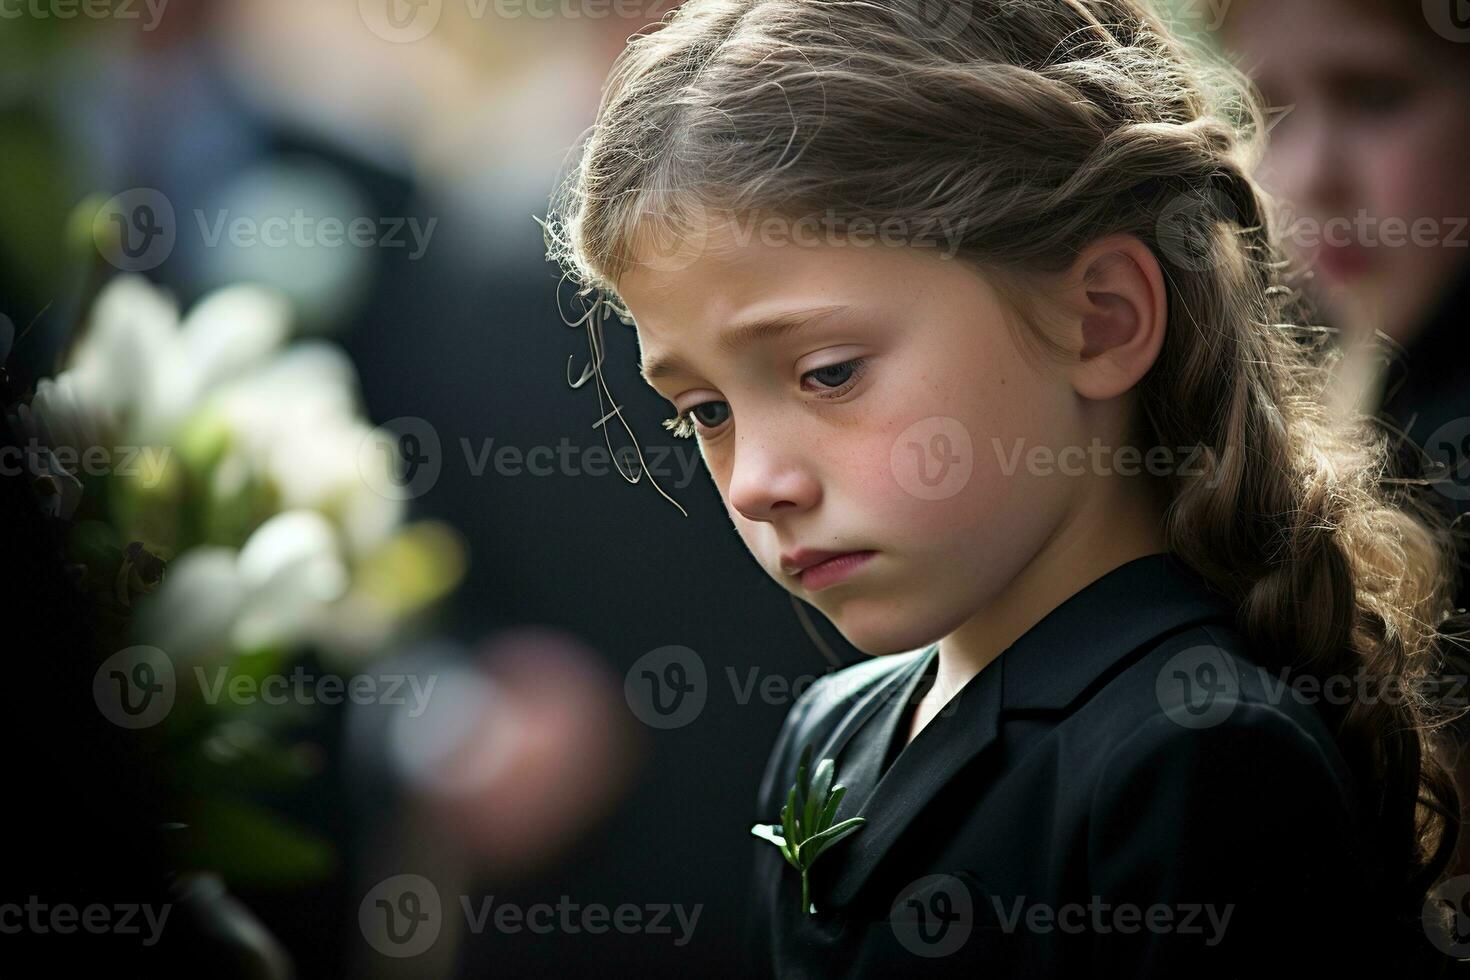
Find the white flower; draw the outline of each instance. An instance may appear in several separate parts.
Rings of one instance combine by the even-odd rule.
[[[394,547],[408,504],[375,490],[392,476],[393,461],[362,452],[373,428],[363,416],[357,372],[340,347],[317,340],[283,346],[290,332],[290,307],[281,294],[252,284],[223,287],[200,300],[181,322],[174,300],[138,275],[111,279],[97,299],[88,326],[59,378],[41,383],[31,404],[16,408],[16,428],[46,446],[123,448],[179,447],[181,455],[206,478],[202,508],[227,535],[244,531],[265,506],[281,509],[252,530],[238,549],[216,545],[189,547],[170,561],[159,588],[138,603],[138,630],[146,641],[187,660],[265,647],[290,648],[308,643],[354,655],[372,650],[388,636],[403,610],[384,598],[397,587],[384,562],[398,561],[411,570],[413,547],[427,547],[419,537]],[[56,506],[73,509],[78,486],[62,485]]]
[[[331,516],[341,527],[349,553],[357,558],[375,547],[404,519],[405,503],[376,493],[359,468],[359,448],[372,429],[359,415],[356,373],[347,357],[336,347],[322,342],[304,342],[218,390],[208,406],[219,413],[240,450],[279,487],[283,508],[315,509]]]
[[[332,525],[314,511],[297,510],[280,513],[259,526],[241,549],[213,546],[194,548],[170,564],[160,588],[139,605],[138,627],[145,641],[185,660],[269,645],[287,646],[316,638],[332,604],[345,594],[349,578]]]
[[[289,333],[290,308],[280,293],[246,283],[219,289],[199,301],[181,324],[174,299],[139,275],[120,275],[110,280],[99,293],[86,328],[56,381],[39,383],[31,406],[39,435],[55,448],[66,444],[80,451],[111,438],[130,446],[155,445],[167,442],[209,389],[259,363],[280,346]]]
[[[19,431],[51,449],[69,447],[79,451],[91,446],[102,445],[106,437],[97,412],[88,409],[86,397],[78,389],[76,374],[66,371],[55,379],[44,378],[37,382],[35,392],[29,406],[21,405],[17,409],[22,418],[29,416],[29,423]]]
[[[140,598],[137,604],[137,629],[146,642],[163,650],[172,657],[193,658],[224,652],[233,634],[233,626],[247,598],[238,566],[236,549],[222,546],[203,546],[190,550],[169,563],[162,582],[153,593]]]
[[[173,298],[138,275],[121,275],[110,280],[100,292],[92,308],[87,325],[69,359],[67,369],[73,376],[74,389],[83,400],[83,407],[119,439],[155,413],[160,390],[167,388],[166,373],[174,358],[172,351],[177,335],[178,310]]]
[[[247,598],[233,629],[234,645],[241,650],[265,644],[288,642],[313,636],[326,607],[345,593],[350,578],[340,555],[335,529],[318,513],[307,510],[284,511],[264,523],[249,538],[239,553],[238,571]]]

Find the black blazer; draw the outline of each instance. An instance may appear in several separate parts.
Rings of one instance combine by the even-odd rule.
[[[1128,561],[1063,602],[962,688],[908,746],[903,744],[913,703],[932,680],[938,646],[874,659],[824,676],[803,693],[786,718],[766,767],[751,822],[777,824],[803,745],[837,761],[835,781],[848,787],[836,817],[864,816],[865,826],[821,855],[810,872],[813,915],[800,910],[800,877],[771,842],[756,840],[750,929],[756,972],[787,977],[946,975],[970,977],[1257,977],[1302,967],[1317,975],[1341,965],[1360,976],[1373,958],[1395,957],[1392,976],[1440,975],[1409,964],[1403,949],[1437,968],[1447,960],[1420,931],[1375,910],[1384,894],[1366,834],[1375,805],[1365,799],[1316,706],[1272,688],[1281,678],[1252,662],[1226,603],[1186,566],[1165,553]]]

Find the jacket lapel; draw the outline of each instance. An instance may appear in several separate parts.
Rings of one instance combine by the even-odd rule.
[[[873,698],[840,727],[822,755],[816,758],[830,757],[836,760],[835,782],[848,789],[834,818],[839,821],[858,815],[884,774],[882,769],[891,742],[908,705],[916,695],[916,690],[936,657],[938,644],[934,644],[873,693]]]
[[[1062,603],[969,681],[880,775],[888,734],[932,656],[928,653],[873,692],[849,713],[817,758],[835,757],[852,742],[851,758],[839,761],[836,778],[849,788],[838,816],[864,815],[868,823],[834,850],[832,857],[813,866],[811,877],[817,907],[847,906],[913,820],[954,776],[997,743],[1005,714],[1030,708],[1065,712],[1084,692],[1105,681],[1118,669],[1166,635],[1209,620],[1231,622],[1233,608],[1199,576],[1168,553],[1140,557],[1115,568]],[[862,738],[853,738],[866,725],[877,727]]]

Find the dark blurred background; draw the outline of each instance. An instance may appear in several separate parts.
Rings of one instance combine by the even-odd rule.
[[[6,91],[0,135],[9,176],[4,185],[0,307],[19,335],[9,362],[16,393],[52,372],[104,278],[136,272],[171,293],[183,311],[218,287],[247,280],[280,289],[294,304],[293,335],[340,345],[356,368],[366,418],[437,439],[437,478],[410,488],[406,509],[457,529],[467,557],[462,581],[435,618],[389,652],[435,664],[438,700],[453,686],[474,707],[473,665],[489,662],[500,689],[533,707],[562,694],[581,715],[528,751],[537,772],[488,782],[480,811],[567,822],[566,832],[506,831],[432,810],[414,776],[386,711],[324,708],[289,731],[292,742],[320,747],[321,770],[293,789],[255,795],[333,844],[339,858],[332,873],[279,885],[226,875],[224,884],[288,955],[297,976],[534,976],[606,968],[652,976],[720,975],[737,969],[755,785],[795,684],[829,667],[784,594],[743,550],[690,441],[676,440],[658,425],[668,408],[637,379],[634,330],[614,320],[605,329],[607,382],[631,429],[595,425],[615,402],[599,401],[595,383],[569,387],[591,358],[586,327],[567,327],[578,314],[535,224],[582,130],[593,121],[600,83],[627,36],[660,16],[593,15],[511,16],[452,2],[417,9],[439,20],[417,39],[352,3],[169,0],[156,19],[142,3],[97,17],[24,16],[0,22]],[[138,901],[171,864],[164,853],[118,862],[173,814],[163,788],[108,809],[122,822],[88,850],[70,844],[95,832],[91,817],[50,818],[15,885],[31,879],[78,905],[99,881]],[[86,667],[63,672],[82,699],[40,705],[21,727],[32,744],[70,747],[35,763],[35,778],[52,787],[57,767],[75,768],[55,791],[36,785],[32,799],[85,810],[122,793],[113,763],[145,769],[158,758],[88,759],[91,745],[129,734],[95,721]],[[447,925],[431,953],[397,961],[375,954],[359,922],[359,904],[377,883],[400,874],[424,874],[437,884]],[[676,644],[707,666],[707,698],[698,715],[667,729],[644,725],[627,703],[623,677],[640,657]],[[150,191],[171,206],[174,241],[166,252],[98,264],[85,251],[95,213],[133,215]],[[265,244],[263,219],[300,211],[310,218],[371,219],[379,245]],[[465,930],[461,894],[472,904],[573,904],[572,927]],[[627,451],[636,439],[649,471],[633,484],[614,470],[606,446]],[[228,973],[201,926],[177,959]],[[662,931],[619,931],[609,912],[631,902],[646,923],[664,905]],[[260,240],[211,238],[221,215],[247,218]],[[603,931],[583,929],[575,907],[606,906]],[[117,955],[150,959],[120,940],[102,945],[105,962]],[[29,582],[24,605],[67,602]],[[856,655],[822,622],[823,638],[844,662]],[[537,446],[559,453],[541,472],[524,455]],[[35,948],[52,956],[69,941],[54,934]],[[86,646],[81,636],[55,643],[55,657]],[[590,784],[582,797],[556,789],[557,782]],[[752,674],[774,694],[747,693]],[[694,918],[687,936],[672,906]]]

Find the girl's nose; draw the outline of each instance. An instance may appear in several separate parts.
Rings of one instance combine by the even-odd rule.
[[[727,495],[729,508],[752,521],[773,521],[783,516],[810,509],[820,498],[820,486],[811,467],[809,454],[802,452],[799,446],[767,442],[752,438],[737,445]]]

